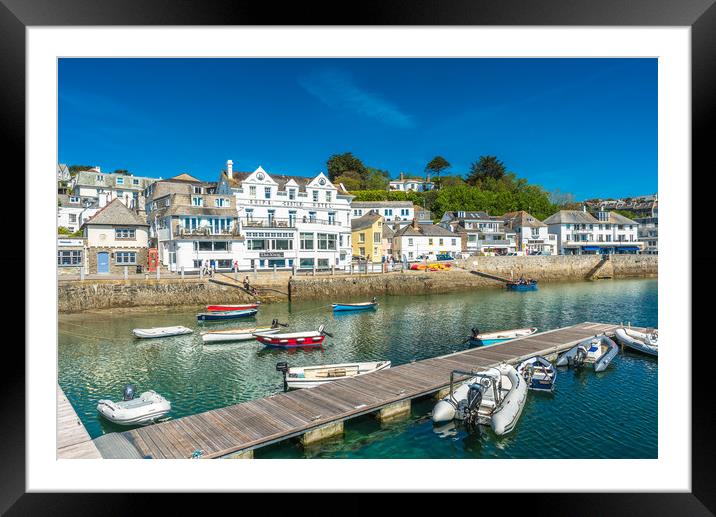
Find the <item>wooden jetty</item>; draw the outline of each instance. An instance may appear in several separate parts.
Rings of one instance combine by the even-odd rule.
[[[425,360],[413,362],[370,374],[336,381],[308,389],[279,393],[271,396],[127,431],[116,437],[127,447],[132,445],[137,452],[125,457],[162,458],[251,458],[254,449],[299,436],[304,444],[343,433],[343,421],[373,412],[380,421],[409,413],[412,399],[431,395],[441,397],[446,396],[451,370],[477,371],[502,363],[515,363],[535,355],[552,356],[591,336],[604,333],[611,335],[620,325],[586,322],[580,324],[544,332],[486,347],[475,348]],[[122,457],[117,453],[108,455],[104,457]]]
[[[90,437],[88,433],[60,386],[58,384],[57,391],[57,459],[100,459],[102,456]]]

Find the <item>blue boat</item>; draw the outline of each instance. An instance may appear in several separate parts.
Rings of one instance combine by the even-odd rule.
[[[535,356],[521,362],[516,368],[518,373],[525,379],[530,390],[546,392],[552,392],[556,381],[557,371],[553,364],[545,358],[541,356]]]
[[[371,302],[353,303],[336,303],[332,304],[333,312],[348,311],[369,310],[373,310],[378,304],[375,298]]]
[[[486,346],[507,341],[521,337],[525,337],[536,333],[538,329],[534,327],[531,328],[525,328],[506,330],[487,333],[480,333],[478,329],[474,328],[473,327],[471,336],[468,339],[471,346]]]
[[[531,280],[529,281],[521,281],[507,282],[506,285],[507,289],[517,291],[532,291],[537,290],[537,280]]]
[[[254,316],[258,311],[258,309],[245,309],[247,310],[229,311],[223,311],[203,313],[197,314],[197,321],[218,321],[238,319]]]

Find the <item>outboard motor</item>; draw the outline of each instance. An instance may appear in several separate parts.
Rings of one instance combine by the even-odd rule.
[[[467,401],[466,406],[464,409],[464,420],[468,428],[477,429],[479,415],[478,414],[483,396],[483,386],[479,383],[474,383],[469,385],[469,389],[467,395]]]
[[[276,371],[282,372],[283,376],[284,387],[284,391],[288,391],[287,378],[286,380],[288,369],[289,369],[288,364],[287,362],[283,361],[282,362],[278,362],[276,365]]]
[[[587,350],[583,346],[579,346],[571,362],[573,367],[580,368],[584,366],[584,363],[587,356]]]
[[[123,401],[129,401],[133,399],[136,391],[136,386],[132,384],[128,384],[124,386],[123,391]]]

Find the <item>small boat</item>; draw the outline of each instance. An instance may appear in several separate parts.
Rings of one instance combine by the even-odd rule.
[[[526,380],[528,389],[539,391],[553,392],[558,370],[545,358],[541,356],[535,356],[521,362],[516,368],[517,372]]]
[[[299,367],[293,367],[289,368],[287,362],[281,362],[276,365],[277,371],[282,372],[284,377],[284,390],[293,389],[310,388],[333,381],[375,372],[390,368],[392,362],[388,361],[378,361],[376,362],[365,362],[334,364],[317,366]]]
[[[246,328],[222,330],[206,332],[201,333],[203,343],[204,342],[219,342],[256,340],[255,333],[270,334],[278,333],[280,329],[276,327],[258,327],[254,328]]]
[[[431,419],[436,423],[446,422],[454,419],[462,421],[473,428],[478,424],[490,426],[497,435],[507,434],[515,428],[525,404],[528,389],[525,381],[511,365],[503,364],[475,374],[474,372],[452,371],[450,379],[450,394],[434,406]],[[454,390],[453,388],[455,374],[473,376]]]
[[[353,303],[337,303],[331,304],[334,312],[342,311],[346,311],[369,310],[374,309],[378,304],[376,298],[374,297],[371,302]]]
[[[254,309],[258,308],[259,302],[247,304],[229,305],[210,305],[206,306],[207,311],[211,312],[234,311],[241,310]]]
[[[537,332],[538,328],[532,327],[534,328],[523,328],[499,331],[488,333],[480,333],[478,328],[473,328],[471,336],[468,339],[471,345],[476,346],[482,346],[489,345],[531,335]]]
[[[244,310],[216,312],[210,312],[197,314],[197,320],[202,321],[216,321],[237,319],[241,318],[254,316],[259,311],[256,309],[246,309]]]
[[[183,326],[173,326],[171,327],[163,327],[140,329],[133,329],[133,334],[139,338],[152,338],[167,337],[171,336],[189,334],[193,332],[191,329]]]
[[[615,331],[617,341],[624,346],[654,356],[658,356],[658,330],[654,329],[645,333],[628,328],[620,328]]]
[[[600,335],[585,339],[560,356],[556,362],[556,366],[572,366],[578,368],[591,363],[595,372],[600,372],[606,369],[612,359],[618,354],[618,346],[610,338],[605,335]]]
[[[150,390],[142,393],[138,398],[134,398],[135,390],[135,385],[125,385],[123,392],[123,400],[118,402],[114,402],[110,400],[99,400],[97,407],[97,411],[108,420],[119,425],[142,425],[150,423],[163,416],[171,410],[171,403],[166,399],[154,391]]]
[[[258,333],[253,333],[258,341],[267,346],[276,347],[292,348],[297,347],[320,347],[325,339],[326,335],[331,336],[331,334],[325,332],[323,324],[315,331],[311,331],[291,333],[276,334]]]
[[[531,280],[529,281],[511,281],[506,283],[506,287],[508,290],[521,291],[529,291],[537,289],[537,280]]]

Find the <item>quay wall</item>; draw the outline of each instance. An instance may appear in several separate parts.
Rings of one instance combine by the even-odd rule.
[[[503,284],[499,281],[477,275],[475,271],[505,278],[523,275],[543,282],[587,280],[596,277],[609,278],[654,277],[658,276],[658,255],[616,255],[600,265],[600,256],[584,256],[472,257],[454,262],[456,267],[448,271],[426,272],[412,271],[369,274],[328,274],[300,276],[279,275],[261,278],[262,275],[252,275],[252,284],[260,288],[259,300],[264,303],[290,300],[315,299],[358,296],[445,293],[481,288],[500,288]],[[241,289],[196,278],[186,279],[169,279],[89,280],[59,280],[58,285],[58,310],[64,314],[91,310],[138,307],[198,306],[213,303],[247,303],[255,299]],[[229,278],[219,275],[216,280],[231,282]]]
[[[424,272],[410,271],[385,274],[317,277],[293,277],[289,283],[290,300],[362,296],[441,293],[481,288],[499,288],[503,286],[502,282],[477,275],[475,271],[504,278],[524,276],[544,282],[590,280],[595,276],[606,278],[658,277],[658,257],[654,255],[624,255],[612,256],[602,264],[600,256],[588,255],[576,256],[473,257],[455,261],[456,267],[449,271]]]

